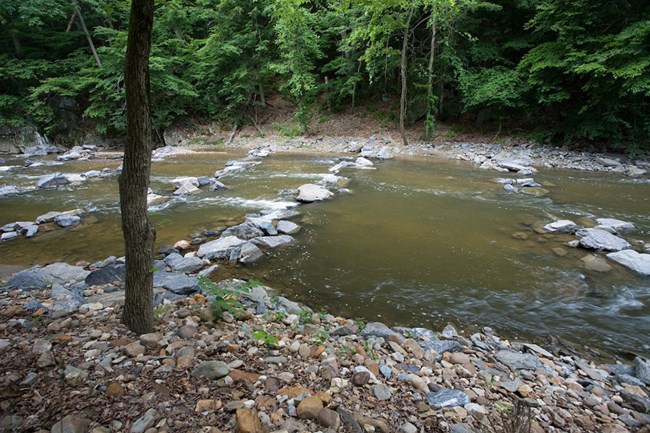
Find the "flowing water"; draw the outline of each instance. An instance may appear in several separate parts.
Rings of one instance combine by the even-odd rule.
[[[352,195],[340,195],[329,201],[298,207],[303,214],[295,220],[304,227],[296,236],[298,244],[276,251],[267,259],[251,267],[224,267],[218,277],[239,276],[258,278],[317,309],[394,324],[440,328],[450,321],[463,327],[490,326],[505,336],[537,337],[558,336],[573,343],[613,351],[650,352],[650,279],[640,277],[610,261],[614,269],[605,273],[588,271],[580,259],[591,252],[562,245],[573,236],[537,234],[533,229],[556,219],[571,219],[583,224],[588,216],[617,218],[633,222],[638,229],[626,235],[629,240],[650,241],[650,183],[646,180],[567,171],[543,171],[534,177],[551,191],[545,198],[507,193],[495,182],[500,173],[480,170],[466,163],[428,158],[377,162],[377,170],[349,170],[341,174],[351,178]],[[0,223],[33,219],[46,211],[82,208],[89,211],[82,225],[69,229],[52,229],[31,239],[19,239],[0,245],[0,265],[29,265],[58,261],[97,260],[122,253],[117,184],[115,177],[54,191],[38,191],[19,196],[0,199]],[[278,190],[316,181],[340,158],[333,156],[298,154],[276,154],[249,170],[223,179],[229,189],[224,192],[207,192],[170,202],[151,214],[161,245],[200,235],[205,230],[240,223],[246,213],[294,204],[277,195]],[[244,155],[215,153],[178,156],[153,165],[152,189],[163,196],[172,194],[171,179],[179,175],[210,175],[230,160]],[[0,176],[0,184],[33,184],[40,175],[57,171],[68,173],[118,166],[118,161],[91,161],[33,168],[17,168]],[[22,164],[22,160],[8,160],[5,165]],[[561,247],[567,255],[556,254]]]

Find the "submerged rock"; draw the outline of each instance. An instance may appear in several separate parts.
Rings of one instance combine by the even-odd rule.
[[[596,256],[592,254],[585,256],[581,259],[587,269],[598,272],[609,272],[612,268],[604,259]]]

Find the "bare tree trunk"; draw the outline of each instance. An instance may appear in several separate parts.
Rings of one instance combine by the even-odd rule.
[[[102,68],[102,65],[99,57],[93,42],[90,34],[86,26],[85,21],[83,18],[80,7],[77,7],[76,12],[79,18],[82,29],[85,34],[92,52],[96,62],[99,67]],[[148,62],[148,56],[147,59]]]
[[[266,99],[263,86],[261,82],[257,85],[259,86],[260,102],[263,107],[267,106],[266,105]]]
[[[23,53],[23,50],[22,45],[19,38],[18,37],[14,32],[15,31],[11,31],[11,38],[14,45],[15,50],[18,57],[22,57]]]
[[[123,171],[119,178],[121,214],[126,256],[126,296],[122,322],[132,331],[140,334],[153,330],[153,258],[156,232],[150,223],[147,212],[147,191],[149,186],[152,144],[152,127],[150,107],[150,93],[149,60],[154,10],[154,0],[132,0],[130,17],[125,69],[125,75],[127,110],[127,138],[124,155]]]
[[[72,23],[73,25],[76,14],[76,9],[71,15],[67,26],[66,29],[66,33],[70,32],[72,28]]]
[[[435,102],[433,99],[433,69],[435,54],[436,30],[436,23],[435,18],[432,17],[432,29],[430,53],[428,68],[427,104],[427,113],[425,125],[425,137],[427,140],[432,139],[434,130],[433,125],[435,121],[433,112],[435,107]]]
[[[413,13],[412,7],[408,12],[408,16],[404,31],[403,40],[401,59],[401,87],[400,110],[400,130],[404,146],[408,146],[408,139],[406,135],[405,128],[406,105],[407,99],[407,58],[408,38],[410,31],[410,25]]]

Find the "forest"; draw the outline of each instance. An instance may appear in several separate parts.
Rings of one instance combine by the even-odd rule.
[[[422,125],[422,139],[431,141],[440,122],[485,125],[539,141],[575,147],[590,146],[642,156],[650,149],[650,3],[646,0],[493,0],[489,2],[477,0],[157,0],[150,62],[154,128],[157,136],[174,123],[188,118],[220,123],[227,127],[256,123],[274,94],[294,103],[295,121],[303,133],[309,133],[315,113],[354,110],[380,103],[385,106],[395,127]],[[122,0],[2,0],[0,8],[0,127],[9,128],[32,124],[60,143],[74,143],[88,130],[110,137],[122,137],[126,128],[124,68],[130,2]]]

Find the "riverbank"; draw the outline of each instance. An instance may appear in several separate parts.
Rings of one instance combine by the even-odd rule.
[[[638,357],[633,365],[596,365],[571,354],[547,351],[540,346],[501,339],[488,328],[470,335],[459,335],[451,325],[441,330],[397,328],[393,330],[380,323],[366,323],[309,310],[256,283],[231,281],[219,293],[240,311],[216,318],[209,296],[198,294],[156,307],[156,333],[138,336],[118,324],[123,302],[121,283],[86,288],[74,312],[66,312],[55,306],[63,300],[49,289],[30,291],[15,290],[0,292],[0,364],[2,368],[2,431],[73,432],[173,432],[177,431],[298,432],[499,432],[522,431],[529,421],[533,432],[648,432],[650,365]],[[223,293],[236,292],[241,305]]]
[[[380,324],[365,325],[356,320],[319,314],[276,295],[271,290],[244,284],[252,293],[243,296],[246,310],[239,321],[232,317],[214,321],[204,295],[183,296],[185,279],[164,282],[177,296],[168,296],[157,309],[158,335],[134,336],[118,324],[123,292],[119,279],[108,275],[110,284],[88,283],[88,272],[116,266],[115,259],[104,263],[53,272],[46,282],[57,276],[61,285],[39,287],[34,291],[13,290],[1,293],[2,319],[0,342],[6,404],[0,407],[4,415],[21,417],[2,419],[23,431],[61,431],[55,424],[66,414],[79,418],[65,420],[83,432],[91,430],[85,419],[100,425],[99,431],[215,431],[285,431],[457,431],[509,431],[502,425],[513,419],[526,420],[528,410],[535,421],[534,431],[647,431],[648,391],[647,362],[639,358],[634,365],[609,366],[592,364],[573,353],[503,340],[488,329],[469,335],[458,336],[455,330],[389,329]],[[269,146],[270,151],[290,150],[364,152],[368,157],[384,158],[396,154],[410,156],[386,140],[374,138],[363,142],[341,141],[348,150],[335,150],[334,145],[300,149],[294,142]],[[167,252],[164,266],[181,272],[201,261]],[[188,177],[174,180],[177,190],[214,186]],[[242,255],[243,243],[234,258],[242,263],[258,252],[251,247]],[[339,162],[361,168],[368,163],[361,159]],[[245,165],[230,162],[224,169],[245,170]],[[518,402],[522,417],[507,412]],[[499,162],[529,168],[536,164],[522,165],[504,158]],[[334,174],[334,189],[345,189]],[[232,259],[231,244],[224,249]],[[265,225],[266,232],[280,227]]]

